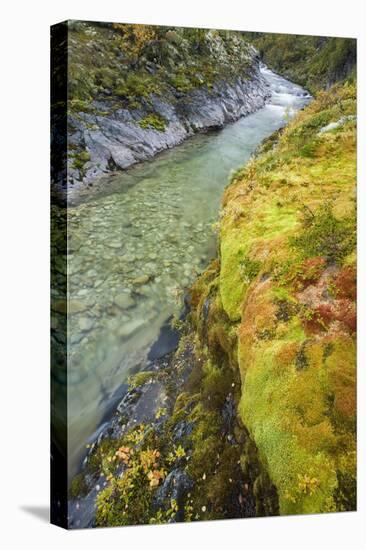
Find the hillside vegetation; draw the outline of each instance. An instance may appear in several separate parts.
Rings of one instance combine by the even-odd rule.
[[[293,81],[305,86],[313,93],[321,89],[330,87],[334,83],[344,80],[354,81],[356,74],[356,40],[348,38],[324,37],[301,35],[262,33],[248,33],[243,35],[257,48],[266,64],[271,68]]]
[[[69,94],[70,108],[77,112],[96,108],[91,105],[92,100],[108,100],[120,107],[137,108],[143,100],[148,98],[151,93],[162,94],[168,90],[173,89],[182,94],[201,86],[212,86],[214,81],[221,77],[227,80],[233,79],[250,67],[254,50],[243,38],[240,33],[223,31],[130,24],[93,23],[75,21],[69,23]]]

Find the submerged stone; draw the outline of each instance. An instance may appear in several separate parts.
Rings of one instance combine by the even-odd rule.
[[[121,327],[120,328],[118,332],[120,337],[124,337],[126,338],[130,336],[139,329],[146,323],[143,319],[134,319],[127,323]]]
[[[121,293],[114,297],[114,303],[121,309],[128,309],[134,306],[135,304],[135,300],[127,293]]]
[[[148,283],[151,279],[151,275],[143,275],[141,276],[137,277],[131,282],[135,285],[143,285]]]
[[[76,300],[69,300],[67,306],[67,310],[68,314],[73,314],[82,312],[86,311],[89,307],[86,303]]]
[[[87,318],[83,318],[79,319],[78,324],[81,331],[87,331],[91,330],[94,324],[94,322],[91,318],[85,317]]]

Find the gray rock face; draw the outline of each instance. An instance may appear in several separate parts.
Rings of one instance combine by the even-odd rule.
[[[254,58],[251,70],[243,76],[239,75],[234,82],[217,81],[210,90],[207,86],[202,86],[184,94],[178,92],[173,88],[163,97],[152,94],[149,99],[142,108],[132,110],[122,109],[111,111],[108,103],[99,101],[94,104],[96,114],[80,112],[77,117],[69,117],[69,144],[73,150],[87,151],[89,160],[84,164],[82,171],[73,167],[73,155],[69,155],[68,164],[68,183],[53,182],[58,194],[64,199],[76,197],[80,189],[90,186],[92,182],[113,171],[127,168],[134,164],[151,158],[159,152],[177,145],[195,133],[204,130],[221,128],[227,123],[254,112],[263,106],[270,95],[268,86],[260,72],[258,59]],[[137,123],[151,112],[155,113],[166,121],[165,132],[150,128],[143,128]],[[104,116],[97,115],[102,111]]]

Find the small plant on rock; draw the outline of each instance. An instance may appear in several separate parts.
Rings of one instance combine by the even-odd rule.
[[[152,129],[156,130],[160,132],[165,132],[166,126],[166,122],[164,118],[158,115],[152,114],[150,114],[145,117],[138,122],[139,126],[144,129]]]

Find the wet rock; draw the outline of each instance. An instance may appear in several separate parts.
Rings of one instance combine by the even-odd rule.
[[[138,277],[137,277],[131,282],[135,285],[143,285],[148,283],[151,279],[152,278],[151,275],[143,275]]]
[[[222,415],[224,422],[224,429],[225,433],[230,432],[233,428],[235,422],[236,416],[236,412],[234,396],[230,393],[226,398],[225,403],[222,410]],[[229,433],[228,440],[231,442],[233,439]]]
[[[139,329],[145,324],[145,321],[141,319],[134,319],[120,327],[120,328],[118,332],[119,336],[126,338],[130,336]]]
[[[123,244],[119,242],[115,241],[109,241],[111,242],[107,243],[107,246],[114,249],[118,249],[122,248]]]
[[[173,434],[172,438],[174,442],[181,442],[183,438],[187,437],[188,436],[192,433],[194,427],[194,423],[184,420],[176,424]]]
[[[155,421],[157,411],[165,405],[167,398],[165,388],[159,381],[153,381],[150,377],[142,387],[142,396],[136,404],[132,415],[129,421],[129,426],[144,423],[144,424]]]
[[[135,262],[136,259],[135,255],[131,254],[123,254],[125,255],[121,256],[121,261],[129,263],[131,263]]]
[[[135,304],[135,300],[127,293],[120,293],[114,297],[114,302],[119,308],[123,310],[132,308]]]
[[[86,303],[76,300],[69,300],[67,306],[67,310],[69,314],[73,314],[82,312],[86,311],[89,307]]]
[[[87,318],[80,318],[78,322],[79,329],[82,331],[86,332],[91,330],[94,324],[93,320],[91,318],[85,317]]]
[[[193,487],[193,481],[185,471],[180,469],[174,469],[169,473],[161,487],[157,489],[154,500],[157,508],[170,508],[171,504],[171,500],[176,500],[178,507],[178,511],[175,517],[175,521],[182,521],[184,518],[184,511],[181,507],[185,496]]]
[[[149,360],[153,360],[158,359],[164,356],[177,348],[179,341],[180,335],[178,331],[171,326],[171,318],[169,318],[163,325],[160,330],[159,336],[152,346],[149,352],[148,356]]]

